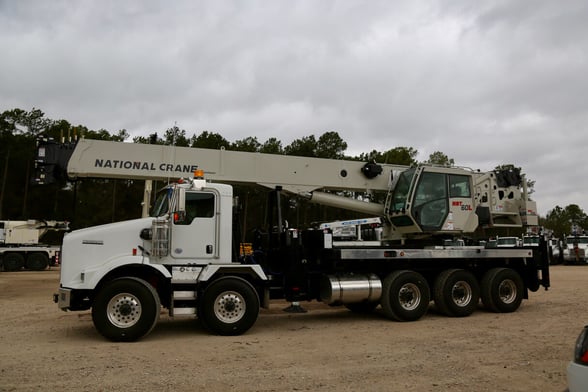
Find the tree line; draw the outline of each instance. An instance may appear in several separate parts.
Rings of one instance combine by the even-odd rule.
[[[139,217],[144,185],[143,181],[104,179],[82,179],[73,183],[63,177],[51,185],[35,186],[30,182],[33,174],[37,138],[41,135],[59,140],[81,137],[122,142],[130,138],[128,131],[123,129],[113,132],[104,129],[92,130],[82,125],[72,125],[69,121],[48,119],[40,109],[33,108],[29,111],[18,109],[6,110],[0,114],[0,220],[42,219],[70,221],[73,228],[79,228]],[[171,145],[186,147],[220,149],[335,159],[345,159],[377,162],[410,166],[417,164],[418,150],[412,147],[396,147],[383,151],[372,150],[355,156],[345,155],[348,145],[336,131],[328,131],[319,136],[311,135],[296,139],[286,146],[275,136],[262,142],[253,136],[234,141],[227,140],[220,133],[205,131],[188,135],[186,130],[174,126],[160,133],[155,131],[146,136],[138,136],[131,139],[135,143]],[[308,225],[313,221],[356,218],[355,213],[307,203],[303,200],[291,199],[287,219],[297,226]],[[563,207],[556,206],[541,220],[544,226],[559,236],[570,232],[570,221],[582,228],[588,228],[588,220],[585,213],[576,205]],[[246,212],[247,230],[263,221],[265,191],[258,187],[238,185],[234,187]],[[437,150],[424,162],[442,165],[455,165],[454,159]]]

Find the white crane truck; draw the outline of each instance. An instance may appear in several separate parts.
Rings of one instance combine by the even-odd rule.
[[[425,316],[432,300],[440,312],[452,317],[466,317],[476,310],[480,301],[491,312],[514,312],[528,293],[550,285],[546,246],[533,249],[487,249],[481,246],[440,247],[444,239],[470,234],[480,227],[519,227],[537,224],[536,205],[528,199],[523,179],[517,171],[476,172],[468,169],[425,165],[407,167],[384,164],[205,149],[86,140],[82,139],[68,150],[67,171],[70,177],[108,177],[152,180],[185,177],[197,169],[194,177],[168,184],[157,197],[151,217],[77,230],[63,237],[60,289],[53,299],[61,310],[91,310],[95,327],[105,337],[114,341],[134,341],[147,335],[158,322],[161,306],[172,316],[187,315],[198,317],[211,334],[239,335],[253,327],[261,307],[268,307],[272,298],[294,302],[315,300],[361,312],[372,311],[379,305],[385,318],[410,322]],[[282,225],[281,196],[285,192],[313,201],[381,218],[382,227],[377,240],[334,241],[330,228],[297,230]],[[270,188],[269,230],[260,236],[253,255],[242,258],[234,250],[240,246],[233,236],[233,190],[229,183],[256,183]],[[384,193],[383,203],[367,202],[348,195],[376,190]],[[49,156],[50,143],[39,146],[40,155]]]
[[[62,231],[68,231],[68,222],[58,221],[32,220],[16,221],[6,220],[0,221],[0,265],[4,271],[10,272],[17,271],[24,269],[36,271],[46,270],[48,266],[53,266],[58,263],[60,248],[59,246],[43,244],[40,241],[44,234],[51,230]]]

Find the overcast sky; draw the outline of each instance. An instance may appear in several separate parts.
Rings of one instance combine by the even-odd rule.
[[[205,131],[216,132],[232,142],[252,135],[262,143],[273,136],[286,145],[295,139],[335,130],[348,144],[347,155],[409,146],[419,151],[418,160],[426,160],[433,151],[442,151],[460,165],[487,171],[507,162],[522,167],[528,178],[536,181],[534,198],[542,216],[555,206],[577,205],[588,210],[588,131],[588,0],[473,1],[469,0],[437,1],[329,1],[223,0],[199,1],[53,1],[0,0],[0,110],[39,108],[49,117],[113,132],[126,128],[133,137],[163,131],[176,125],[190,136]]]

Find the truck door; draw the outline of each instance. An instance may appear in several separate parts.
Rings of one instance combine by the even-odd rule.
[[[171,238],[171,256],[177,259],[210,259],[218,257],[218,240],[217,231],[218,220],[217,216],[218,204],[218,195],[212,191],[187,191],[185,195],[185,216],[182,216],[178,219],[174,219]]]

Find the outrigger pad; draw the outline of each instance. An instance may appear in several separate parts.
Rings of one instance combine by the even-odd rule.
[[[307,309],[306,311],[298,302],[293,302],[291,305],[283,309],[283,311],[290,313],[307,313]]]

